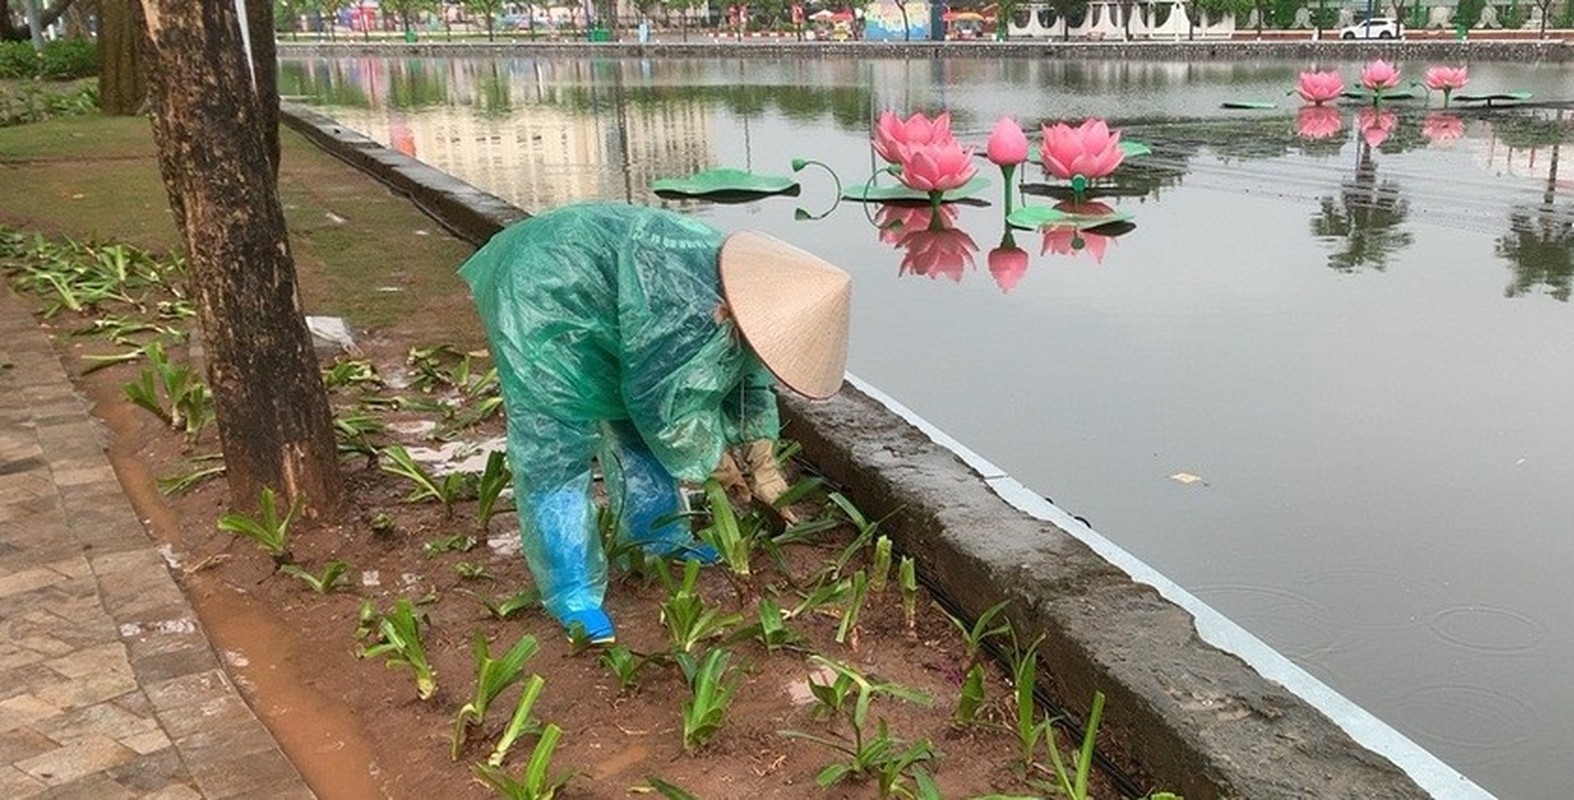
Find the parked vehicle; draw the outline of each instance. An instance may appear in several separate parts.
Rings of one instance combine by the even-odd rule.
[[[1345,40],[1362,39],[1399,39],[1402,33],[1400,24],[1396,19],[1385,17],[1373,17],[1340,29],[1340,38]]]

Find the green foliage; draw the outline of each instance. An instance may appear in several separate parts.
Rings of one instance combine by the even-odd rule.
[[[287,541],[289,527],[301,507],[304,497],[297,497],[295,502],[284,516],[279,516],[274,491],[270,488],[263,488],[259,500],[259,517],[236,513],[229,513],[220,517],[217,522],[218,529],[247,537],[252,540],[273,558],[276,563],[284,563],[290,560]]]
[[[61,91],[38,84],[23,84],[19,86],[0,87],[0,127],[5,127],[40,122],[57,117],[81,116],[98,113],[99,97],[97,84],[89,84]]]
[[[538,642],[534,636],[524,635],[500,658],[492,658],[485,635],[477,631],[474,639],[473,650],[476,666],[476,683],[474,696],[457,712],[452,739],[451,758],[457,762],[467,740],[470,727],[481,725],[491,704],[503,690],[521,680],[524,663],[538,651]]]
[[[918,587],[916,576],[916,566],[913,557],[904,556],[900,562],[899,571],[899,583],[901,591],[905,627],[910,633],[915,630],[916,622],[917,593]]]
[[[1053,728],[1047,725],[1046,745],[1056,779],[1056,788],[1069,800],[1086,800],[1088,793],[1088,783],[1096,741],[1096,734],[1100,721],[1105,698],[1102,692],[1096,692],[1085,728],[1084,738],[1076,760],[1074,771],[1068,772],[1056,747]]]
[[[961,687],[957,708],[953,717],[954,724],[959,727],[967,727],[977,723],[977,715],[985,700],[985,667],[981,664],[974,664],[968,671]]]
[[[750,558],[760,526],[760,519],[755,515],[745,516],[743,526],[733,510],[726,492],[718,481],[713,478],[705,481],[705,492],[711,523],[695,534],[703,541],[714,547],[734,575],[744,579],[749,578],[751,573]]]
[[[831,749],[843,757],[821,770],[816,779],[817,785],[826,788],[848,777],[876,777],[880,797],[899,796],[905,797],[932,796],[932,781],[916,766],[938,756],[928,741],[905,743],[890,735],[884,718],[879,720],[874,731],[869,731],[867,723],[872,699],[881,694],[926,705],[932,701],[928,695],[896,684],[874,682],[851,667],[819,656],[811,656],[810,662],[833,672],[836,676],[831,684],[821,684],[811,678],[810,687],[817,704],[813,713],[825,717],[846,713],[852,736],[851,742],[798,731],[779,731],[782,736],[810,741]],[[908,777],[919,787],[929,785],[930,791],[907,786]]]
[[[481,779],[501,795],[512,800],[551,800],[568,781],[571,776],[551,777],[549,771],[551,758],[561,737],[562,730],[555,724],[548,724],[543,731],[522,776],[517,779],[498,767],[487,764],[476,764],[475,771]]]
[[[725,615],[720,607],[708,605],[695,588],[701,564],[696,560],[687,560],[681,581],[675,581],[666,566],[659,567],[657,574],[667,592],[667,596],[661,605],[661,618],[676,652],[689,653],[700,643],[708,639],[725,635],[728,629],[742,621],[742,615],[735,613]]]
[[[437,690],[437,677],[427,658],[420,632],[420,623],[415,614],[410,599],[400,597],[392,610],[376,618],[375,630],[380,634],[375,642],[363,648],[359,654],[360,658],[372,658],[385,656],[389,667],[408,667],[415,677],[418,697],[422,700],[430,699]],[[365,609],[363,605],[363,625]]]
[[[738,630],[726,640],[730,643],[751,639],[760,642],[770,653],[780,649],[798,646],[804,640],[800,634],[786,625],[783,612],[770,597],[761,597],[758,602],[758,622]]]
[[[484,565],[471,562],[461,562],[454,567],[461,578],[467,580],[489,580],[493,577]]]
[[[1499,18],[1504,28],[1510,30],[1520,29],[1525,23],[1528,17],[1527,7],[1517,3],[1511,3],[1505,6]]]
[[[342,388],[380,388],[384,386],[384,382],[378,374],[374,365],[365,360],[338,357],[332,365],[323,369],[322,374],[325,386],[330,391]]]
[[[303,581],[315,592],[319,594],[327,594],[332,592],[337,584],[343,577],[349,567],[348,563],[342,560],[334,560],[327,563],[320,574],[314,574],[299,566],[292,564],[283,564],[279,570]]]
[[[403,446],[393,445],[381,451],[385,461],[381,466],[382,471],[409,479],[416,485],[408,497],[407,502],[416,502],[429,498],[437,499],[443,504],[446,516],[452,517],[453,506],[470,488],[468,474],[459,472],[452,472],[439,477],[432,474],[414,460]]]
[[[211,394],[206,385],[196,378],[190,364],[175,364],[169,358],[161,342],[156,339],[141,348],[150,365],[142,370],[138,379],[123,385],[123,393],[129,401],[153,414],[171,428],[184,431],[189,441],[195,442],[214,416]]]
[[[97,44],[90,39],[60,39],[46,42],[42,52],[36,52],[29,41],[0,41],[0,79],[13,79],[38,77],[53,80],[66,80],[96,76],[98,72]]]
[[[423,543],[422,548],[423,556],[431,558],[444,553],[453,552],[467,552],[476,545],[476,540],[471,536],[464,534],[457,534],[440,538]]]
[[[651,659],[647,656],[636,653],[621,645],[615,645],[606,649],[602,654],[600,660],[613,674],[618,681],[620,691],[627,693],[637,688],[639,674]]]
[[[160,477],[157,482],[160,492],[168,496],[183,494],[198,485],[225,473],[225,466],[222,460],[222,454],[215,453],[190,457],[184,470]]]
[[[507,620],[532,607],[540,602],[540,591],[533,587],[496,600],[466,592],[486,609],[491,616],[499,620]]]
[[[541,676],[533,674],[525,683],[510,719],[488,759],[488,764],[493,767],[500,767],[512,746],[521,736],[541,732],[541,724],[532,718],[532,709],[544,686],[544,680]]]
[[[872,564],[869,570],[869,589],[876,594],[883,594],[889,579],[892,562],[892,543],[888,536],[882,535],[875,540],[875,553]]]
[[[333,422],[338,452],[359,454],[375,460],[377,450],[370,437],[383,431],[385,426],[378,419],[364,414],[349,414],[342,416],[335,416]]]
[[[1002,601],[982,612],[972,627],[946,612],[947,617],[964,637],[964,669],[970,668],[978,663],[980,652],[984,639],[1009,632],[1011,628],[1009,621],[1003,621],[998,625],[991,627],[990,622],[1003,611],[1010,601]]]
[[[868,582],[866,574],[863,570],[856,571],[851,580],[851,595],[847,606],[842,615],[835,639],[839,644],[847,642],[850,633],[856,643],[856,628],[860,613],[868,595]]]
[[[1039,737],[1046,734],[1048,723],[1039,723],[1033,694],[1036,684],[1037,649],[1044,639],[1041,635],[1024,650],[1017,646],[1013,646],[1012,670],[1016,704],[1016,730],[1021,758],[1025,766],[1031,766]]]
[[[503,491],[511,485],[513,476],[507,465],[505,454],[501,451],[493,451],[489,455],[477,487],[478,502],[477,517],[477,528],[483,532],[488,530],[490,520],[497,511],[496,504]]]
[[[647,776],[647,781],[650,790],[669,800],[700,800],[697,796],[680,787],[653,776]]]
[[[707,744],[719,729],[734,695],[742,679],[741,671],[729,667],[730,653],[722,648],[710,649],[698,663],[688,653],[678,654],[677,659],[689,683],[692,694],[682,707],[683,741],[686,750],[692,750]]]

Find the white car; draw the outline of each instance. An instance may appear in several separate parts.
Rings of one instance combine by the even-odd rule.
[[[1382,17],[1374,17],[1340,29],[1339,37],[1344,40],[1363,39],[1395,39],[1401,36],[1401,27],[1398,21],[1392,18]]]

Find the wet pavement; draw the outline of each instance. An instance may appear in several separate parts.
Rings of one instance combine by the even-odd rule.
[[[306,798],[315,797],[231,683],[164,558],[133,511],[104,452],[103,432],[75,392],[48,340],[20,299],[0,286],[0,798]]]

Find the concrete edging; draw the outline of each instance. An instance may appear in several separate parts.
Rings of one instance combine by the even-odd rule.
[[[805,455],[873,518],[894,512],[883,525],[901,549],[917,558],[926,577],[970,616],[1006,599],[1013,622],[1028,635],[1046,634],[1041,681],[1061,700],[1081,712],[1097,688],[1108,696],[1103,728],[1120,749],[1145,766],[1162,788],[1191,797],[1362,798],[1489,797],[1479,787],[1296,667],[1135,559],[1126,564],[1087,544],[1096,534],[1073,535],[1066,528],[1081,526],[1037,496],[1014,506],[1006,497],[1026,493],[1019,484],[895,404],[855,381],[835,397],[817,404],[784,395],[781,408],[788,435],[802,443]],[[469,242],[480,244],[506,225],[529,214],[485,192],[344,129],[323,116],[286,104],[282,118],[326,150],[405,192]],[[1233,646],[1230,653],[1204,640],[1198,625]],[[1048,513],[1027,513],[1036,503]]]

